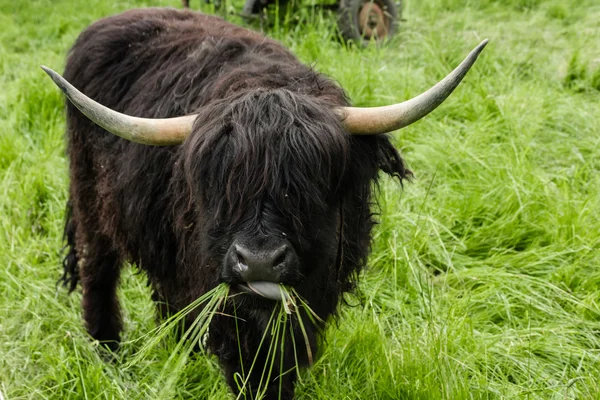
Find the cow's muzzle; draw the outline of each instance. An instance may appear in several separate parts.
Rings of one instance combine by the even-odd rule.
[[[269,287],[269,283],[292,285],[297,282],[300,275],[299,270],[299,259],[291,244],[286,240],[253,240],[247,241],[235,240],[227,251],[222,276],[223,280],[233,285],[239,285],[243,291],[262,295],[264,297],[271,298],[272,296],[262,294],[260,288]],[[259,290],[252,290],[252,287],[259,288]]]

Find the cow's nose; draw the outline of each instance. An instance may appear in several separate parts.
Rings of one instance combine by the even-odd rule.
[[[282,244],[276,247],[268,249],[254,249],[246,245],[237,243],[232,245],[230,252],[229,262],[231,263],[231,270],[244,282],[262,281],[279,282],[283,269],[292,256],[293,252],[287,244]]]

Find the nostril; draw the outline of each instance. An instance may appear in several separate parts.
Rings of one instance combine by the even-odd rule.
[[[286,261],[286,256],[285,251],[284,253],[279,255],[274,261],[273,266],[276,267],[280,266],[282,264]]]
[[[248,264],[244,255],[244,249],[237,245],[235,247],[235,257],[237,257],[237,262],[241,264],[248,265]]]
[[[243,273],[248,270],[248,269],[247,265],[246,265],[241,262],[237,262],[233,267],[234,270],[239,273]]]
[[[288,251],[288,247],[287,245],[283,245],[271,253],[271,266],[276,267],[285,262]]]

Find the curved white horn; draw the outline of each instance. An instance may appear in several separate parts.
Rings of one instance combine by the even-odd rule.
[[[425,116],[439,106],[454,90],[458,86],[488,42],[486,38],[473,50],[469,54],[461,64],[442,80],[425,92],[409,100],[397,104],[379,107],[366,108],[352,107],[340,107],[336,111],[348,133],[355,135],[366,135],[386,133],[409,125]]]
[[[120,137],[133,142],[152,145],[172,145],[182,143],[190,134],[196,115],[192,115],[174,118],[160,119],[142,118],[129,116],[115,111],[96,102],[83,94],[57,73],[48,67],[40,66],[51,78],[54,82],[64,93],[69,100],[85,115],[92,121],[106,130]]]

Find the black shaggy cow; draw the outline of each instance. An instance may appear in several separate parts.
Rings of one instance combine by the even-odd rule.
[[[84,318],[90,335],[115,350],[121,337],[122,323],[116,291],[122,264],[128,260],[146,272],[160,310],[169,313],[180,310],[223,281],[236,293],[253,281],[292,286],[324,322],[336,312],[341,294],[352,289],[369,253],[372,225],[371,192],[380,170],[401,180],[410,175],[401,158],[384,133],[408,125],[430,112],[448,96],[472,65],[485,43],[476,48],[455,71],[428,92],[404,103],[370,109],[350,108],[344,91],[330,79],[308,67],[278,43],[259,34],[211,16],[171,9],[134,10],[98,21],[83,32],[69,54],[64,78],[45,68],[74,105],[67,104],[67,132],[70,167],[70,198],[65,232],[69,249],[64,264],[64,281],[72,290],[82,282]],[[249,369],[275,301],[246,293],[231,297],[226,307],[235,307],[238,318],[217,315],[212,321],[207,347],[219,358],[231,388],[238,391],[233,374]],[[265,397],[293,398],[295,375],[292,371],[278,380],[273,377]],[[309,364],[308,350],[294,355],[289,342],[275,368],[289,369],[296,361]],[[324,323],[305,321],[312,354]],[[250,376],[249,391],[256,391],[258,376]],[[259,363],[267,357],[259,352]]]

